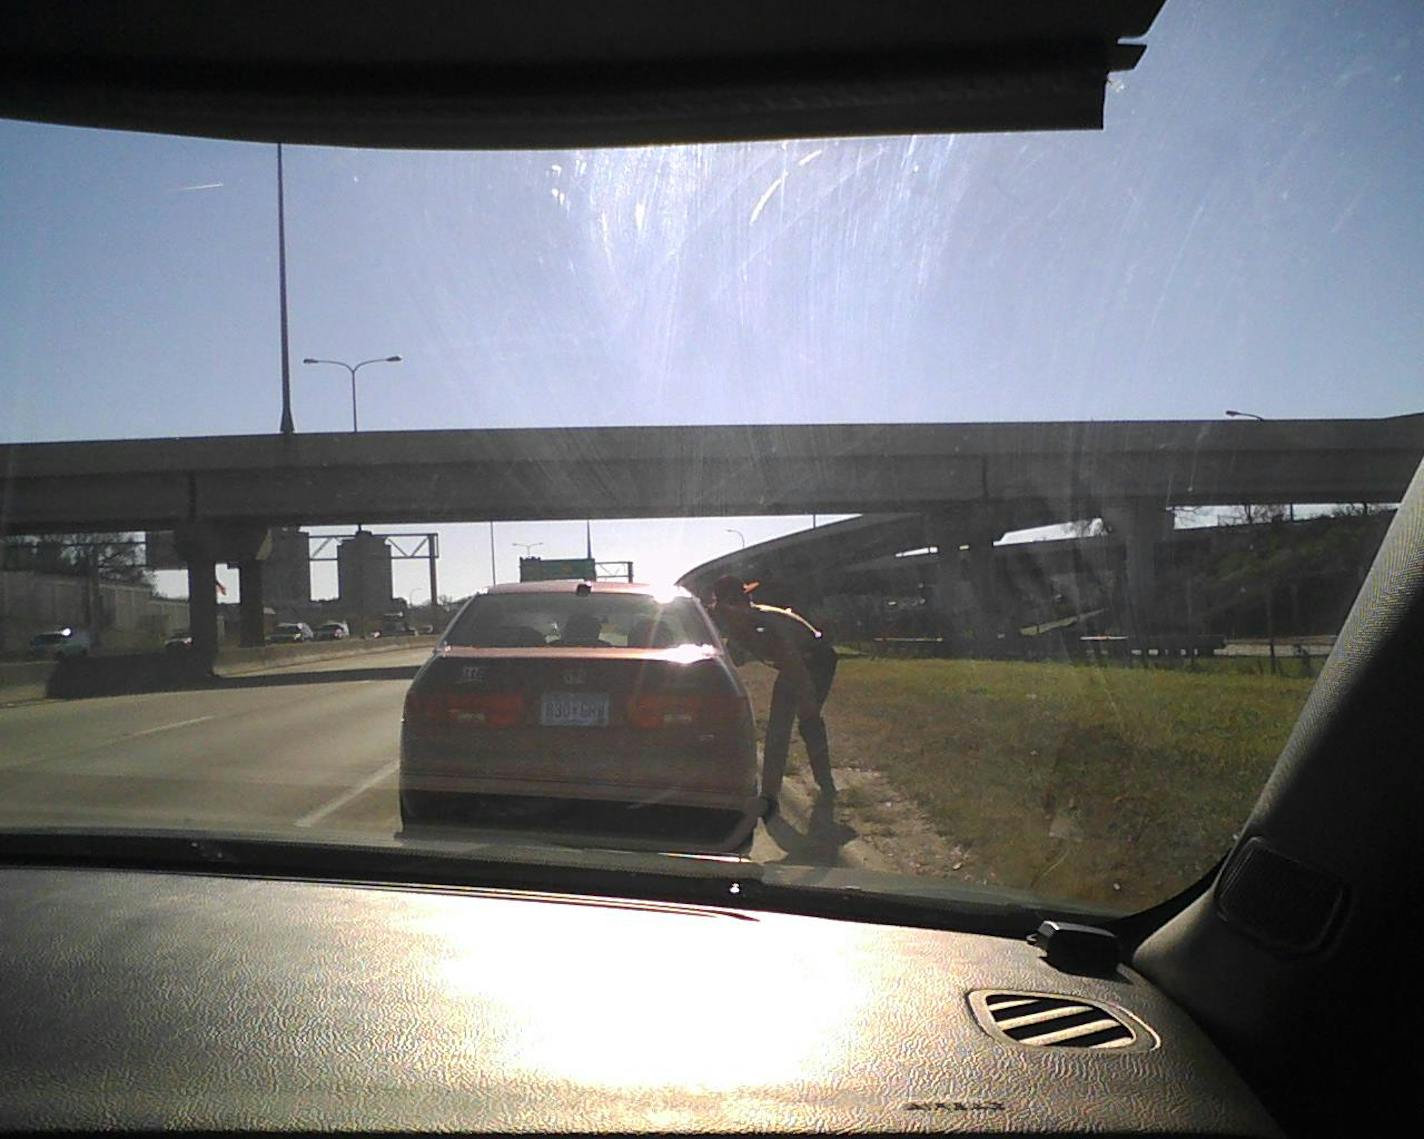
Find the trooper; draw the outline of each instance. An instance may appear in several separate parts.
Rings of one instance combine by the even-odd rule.
[[[750,595],[758,583],[747,584],[734,575],[725,575],[714,582],[712,613],[738,666],[753,657],[776,670],[764,746],[762,789],[768,816],[776,812],[787,758],[793,719],[807,748],[811,768],[821,793],[819,806],[824,810],[833,803],[835,792],[827,734],[821,710],[829,692],[838,662],[831,641],[794,610],[752,603]]]

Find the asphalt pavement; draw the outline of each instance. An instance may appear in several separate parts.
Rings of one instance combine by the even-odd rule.
[[[109,825],[284,833],[290,837],[389,838],[400,830],[396,791],[400,711],[405,691],[427,648],[287,666],[229,677],[210,689],[62,701],[46,700],[0,708],[0,827]],[[783,801],[783,817],[757,831],[751,856],[759,860],[828,863],[842,861],[836,845],[819,842],[806,814],[809,805],[794,795]]]

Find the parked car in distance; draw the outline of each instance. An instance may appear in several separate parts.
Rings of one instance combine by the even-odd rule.
[[[276,625],[268,638],[268,643],[272,644],[285,643],[297,643],[315,640],[315,635],[310,626],[304,622],[289,622]]]
[[[176,632],[165,641],[164,647],[166,652],[173,653],[183,652],[192,649],[192,636],[189,630],[184,629]]]
[[[345,639],[350,636],[349,628],[343,621],[329,621],[318,626],[315,632],[315,641],[329,641]]]
[[[703,607],[691,594],[630,584],[555,581],[500,585],[469,600],[410,685],[403,713],[399,791],[403,828],[466,826],[566,835],[597,845],[658,844],[663,849],[718,851],[744,850],[764,805],[758,797],[755,734],[749,697]]]
[[[88,631],[66,627],[60,629],[42,632],[35,635],[29,643],[28,655],[33,658],[43,658],[58,659],[69,656],[86,656],[91,648],[91,639]]]

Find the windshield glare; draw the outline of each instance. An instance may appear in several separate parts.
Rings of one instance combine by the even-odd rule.
[[[442,638],[447,645],[510,648],[556,646],[651,648],[669,648],[681,645],[711,643],[715,638],[692,600],[678,600],[662,605],[650,596],[622,594],[522,593],[485,595],[472,600]]]
[[[0,828],[131,829],[349,845],[670,852],[803,868],[830,890],[857,873],[1123,912],[1162,902],[1211,869],[1236,839],[1329,654],[1424,446],[1418,362],[1424,357],[1424,133],[1418,55],[1424,12],[1412,5],[1200,6],[1167,0],[1136,67],[1109,80],[1103,131],[789,140],[712,145],[469,153],[283,146],[280,228],[275,146],[0,121],[0,505]]]

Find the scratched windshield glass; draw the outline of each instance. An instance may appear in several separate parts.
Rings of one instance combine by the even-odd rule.
[[[479,842],[741,857],[1140,909],[1207,872],[1238,833],[1323,665],[1424,447],[1419,371],[1424,335],[1420,8],[1315,3],[1213,12],[1169,2],[1137,67],[1110,77],[1103,131],[831,139],[563,151],[447,152],[279,147],[0,121],[0,533],[0,827],[141,830],[335,845]]]

